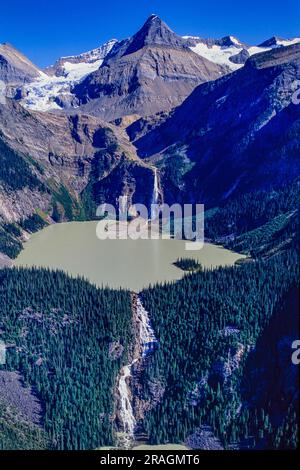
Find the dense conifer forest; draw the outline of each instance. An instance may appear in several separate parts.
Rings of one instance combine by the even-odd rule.
[[[178,260],[174,262],[174,265],[184,271],[192,272],[197,271],[202,269],[202,267],[200,263],[196,260],[188,258],[179,258]]]
[[[186,276],[175,284],[158,285],[143,292],[142,296],[145,307],[149,312],[160,347],[149,359],[145,372],[144,389],[145,399],[152,396],[146,384],[159,383],[165,392],[159,405],[147,414],[143,424],[153,443],[182,442],[202,426],[211,426],[215,435],[226,448],[294,448],[297,443],[297,422],[299,414],[299,383],[294,380],[289,384],[292,396],[275,386],[277,376],[289,369],[291,378],[295,376],[296,368],[291,362],[292,343],[299,335],[297,303],[299,292],[296,287],[299,277],[299,179],[290,184],[268,191],[262,191],[246,194],[206,213],[205,224],[205,236],[228,247],[252,256],[234,267],[200,271]],[[270,358],[266,376],[259,372],[265,360],[265,351],[288,337],[288,342],[282,356],[287,357],[285,366],[278,367]],[[268,400],[258,386],[262,383],[276,392]],[[252,352],[256,350],[258,344],[260,353],[253,357]],[[184,265],[188,267],[188,261],[181,260]],[[282,408],[278,411],[278,402]],[[289,308],[284,307],[288,301]]]
[[[215,436],[225,448],[295,448],[297,441],[298,402],[296,397],[295,369],[290,360],[292,341],[300,334],[295,323],[299,252],[299,180],[283,187],[244,195],[208,212],[205,219],[205,235],[211,240],[251,256],[235,267],[206,270],[187,259],[177,259],[176,266],[192,272],[176,283],[156,286],[142,291],[143,303],[150,317],[160,347],[147,359],[142,381],[141,400],[153,400],[153,384],[164,392],[159,401],[147,412],[142,424],[152,443],[183,442],[203,426],[210,426]],[[5,269],[0,272],[0,338],[7,346],[7,361],[2,370],[20,371],[25,385],[33,387],[44,409],[40,427],[14,418],[12,411],[0,402],[0,440],[2,448],[90,449],[115,443],[114,415],[116,379],[133,343],[131,297],[129,292],[96,288],[82,279],[71,279],[62,273],[45,270]],[[17,224],[4,223],[0,229],[0,250],[14,258],[21,249],[21,231],[34,232],[47,224],[44,215],[37,213]],[[285,341],[284,357],[288,358],[283,365],[280,358],[274,359],[277,346]],[[62,192],[61,204],[70,210],[73,202]],[[284,370],[289,371],[289,386],[293,396],[286,392]],[[121,351],[120,355],[111,354],[112,349]],[[267,350],[275,353],[266,355]]]
[[[45,434],[44,441],[54,449],[90,449],[114,443],[113,431],[114,391],[117,375],[127,358],[129,345],[132,344],[132,325],[131,298],[129,292],[106,289],[98,289],[82,279],[71,279],[60,272],[50,272],[46,270],[6,269],[0,271],[0,321],[1,339],[7,346],[7,356],[6,365],[0,366],[3,370],[19,370],[25,383],[34,387],[44,409],[41,427]],[[0,406],[0,435],[3,442],[10,442],[9,435],[15,427],[11,422],[8,428],[1,427],[1,417],[4,412]],[[109,353],[110,347],[117,343],[122,353],[119,358]],[[13,444],[15,448],[21,445],[17,438]],[[16,435],[22,435],[20,428]]]
[[[142,296],[145,307],[151,314],[151,318],[160,347],[148,360],[145,376],[145,399],[152,396],[146,384],[159,382],[165,391],[161,402],[145,416],[144,425],[152,443],[182,442],[202,425],[211,426],[216,437],[228,448],[236,446],[294,448],[297,442],[297,402],[287,400],[284,409],[274,417],[275,413],[270,403],[258,400],[250,405],[243,399],[241,383],[248,378],[245,374],[247,358],[279,309],[293,286],[297,283],[299,275],[298,250],[292,249],[278,253],[266,260],[248,262],[238,267],[223,268],[191,274],[175,284],[156,286],[143,292]],[[292,355],[291,339],[286,353]],[[297,328],[293,330],[294,340],[298,335]],[[292,383],[293,391],[297,396],[297,387]],[[288,359],[288,366],[296,368]],[[276,398],[282,402],[280,392]],[[296,302],[297,293],[291,301]],[[254,382],[259,385],[261,377]],[[254,367],[259,368],[259,359]]]
[[[248,254],[254,257],[271,254],[278,245],[283,243],[287,246],[295,235],[299,233],[299,216],[300,182],[299,178],[285,185],[268,190],[247,193],[238,197],[231,199],[222,206],[208,211],[205,215],[205,237],[221,244],[231,249]]]

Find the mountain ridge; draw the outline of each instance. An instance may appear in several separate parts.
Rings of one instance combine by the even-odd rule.
[[[35,65],[24,55],[19,51],[11,45],[7,43],[2,43],[4,44],[0,44],[0,80],[1,80],[8,84],[21,84],[32,80],[43,75],[43,72]]]
[[[145,116],[161,111],[168,111],[182,102],[197,84],[214,79],[243,67],[248,58],[256,53],[296,43],[300,38],[288,40],[274,37],[256,46],[250,46],[230,34],[219,39],[210,38],[206,39],[196,36],[179,36],[174,32],[156,15],[151,15],[140,29],[133,36],[119,41],[113,39],[87,52],[58,58],[56,62],[42,71],[32,64],[32,70],[26,74],[24,70],[15,80],[11,71],[8,77],[5,67],[13,68],[13,62],[2,66],[2,75],[7,83],[13,80],[13,88],[9,83],[9,96],[15,96],[28,109],[43,111],[53,110],[61,111],[77,108],[76,112],[90,113],[109,120],[135,115]],[[106,66],[110,69],[106,72],[98,72]],[[155,88],[159,89],[159,97],[155,98]],[[115,95],[110,101],[107,95]],[[193,57],[189,52],[196,54],[198,58]],[[118,108],[113,114],[112,107]],[[138,54],[135,58],[131,54]],[[29,63],[29,59],[23,58]]]
[[[199,85],[189,97],[168,116],[142,120],[133,123],[127,130],[141,157],[162,167],[162,173],[167,172],[173,158],[176,162],[186,160],[193,168],[182,176],[181,183],[186,189],[178,192],[178,188],[170,189],[170,202],[174,200],[172,194],[182,194],[182,198],[193,198],[211,204],[240,191],[253,189],[253,185],[263,185],[284,177],[292,177],[299,169],[297,154],[300,144],[299,138],[300,110],[292,101],[295,85],[300,78],[300,43],[286,47],[255,55],[247,61],[245,67],[216,81]],[[257,156],[266,151],[263,159]]]
[[[198,83],[214,79],[223,74],[229,72],[228,67],[215,64],[196,54],[187,47],[184,40],[171,31],[157,16],[149,18],[139,31],[131,38],[123,41],[114,46],[99,69],[88,76],[71,91],[76,95],[82,109],[86,112],[97,115],[107,120],[117,119],[129,114],[145,115],[164,110],[169,110],[184,99]]]

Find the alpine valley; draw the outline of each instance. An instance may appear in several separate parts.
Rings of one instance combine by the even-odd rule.
[[[157,15],[151,15],[140,29],[129,38],[112,39],[90,51],[58,59],[43,71],[10,44],[0,44],[0,449],[69,450],[112,448],[208,449],[295,449],[298,444],[299,396],[299,342],[299,297],[300,37],[289,39],[273,37],[259,44],[248,44],[231,35],[219,39],[177,35]],[[103,244],[98,256],[90,234],[96,239],[97,207],[102,203],[114,204],[126,195],[126,205],[143,204],[150,210],[151,203],[205,204],[205,246],[200,254],[183,253],[184,240],[112,241],[116,244]]]

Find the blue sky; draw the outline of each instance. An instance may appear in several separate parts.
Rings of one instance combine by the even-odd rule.
[[[90,0],[27,0],[23,2],[19,0],[2,1],[1,10],[0,42],[9,42],[19,49],[39,66],[51,65],[59,56],[76,54],[96,47],[110,38],[122,39],[131,35],[139,29],[149,15],[153,13],[158,14],[176,33],[184,35],[199,35],[205,37],[221,37],[229,34],[237,36],[243,41],[253,44],[261,42],[273,35],[288,37],[300,36],[300,0],[286,0],[282,3],[275,0],[240,0],[236,1],[226,0],[181,0],[108,0],[104,1]]]

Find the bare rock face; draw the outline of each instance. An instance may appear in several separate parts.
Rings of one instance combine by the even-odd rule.
[[[36,213],[42,213],[51,223],[51,217],[54,221],[95,218],[97,205],[105,202],[115,204],[119,197],[124,195],[128,196],[130,202],[140,202],[150,205],[153,188],[153,167],[144,162],[137,156],[135,148],[130,142],[127,135],[123,129],[106,123],[93,116],[35,112],[29,111],[13,100],[6,98],[6,104],[0,104],[0,230],[5,229],[5,224],[18,223]]]
[[[42,418],[43,412],[42,405],[34,390],[30,387],[25,387],[22,382],[23,377],[17,372],[2,370],[0,372],[0,399],[2,400],[14,409],[21,417],[27,421],[38,425],[42,425]]]
[[[6,255],[2,253],[0,253],[0,268],[8,267],[11,266],[12,262],[10,258]]]
[[[141,157],[154,162],[160,161],[161,172],[165,198],[167,203],[195,200],[211,205],[243,192],[262,189],[291,180],[299,174],[299,146],[300,106],[293,102],[293,96],[299,88],[300,70],[300,43],[253,55],[248,59],[244,67],[237,71],[212,82],[199,85],[188,98],[167,117],[159,115],[133,123],[128,129],[128,133],[135,144]],[[175,164],[178,169],[177,180],[170,181],[171,171]]]
[[[95,154],[106,150],[112,143],[108,136],[109,131],[119,148],[114,150],[114,158],[119,162],[122,154],[126,154],[126,160],[132,160],[139,164],[146,166],[137,156],[134,148],[123,131],[110,124],[105,123],[98,118],[86,115],[72,115],[53,113],[32,112],[26,110],[16,102],[8,99],[6,106],[0,105],[0,131],[7,143],[15,150],[23,154],[31,155],[43,168],[45,178],[53,178],[57,181],[67,180],[68,184],[73,187],[76,192],[80,193],[88,183],[92,164]],[[105,139],[99,139],[100,132],[104,132]]]
[[[242,49],[240,52],[234,55],[229,58],[230,61],[236,64],[244,64],[250,56],[248,51],[246,50],[248,49]]]
[[[45,191],[42,191],[37,188],[30,189],[26,187],[17,190],[13,190],[4,186],[0,182],[0,222],[3,221],[10,223],[14,223],[31,216],[35,211],[38,208],[43,211],[47,211],[50,205],[51,199],[50,194]]]
[[[211,427],[206,425],[199,428],[192,434],[188,437],[186,443],[191,449],[212,450],[219,450],[217,451],[224,450],[219,439],[215,436]]]
[[[152,15],[146,22],[139,32],[131,38],[116,44],[105,58],[99,70],[91,74],[81,83],[75,86],[73,91],[81,104],[81,109],[88,113],[96,115],[108,120],[114,120],[124,116],[136,114],[142,116],[149,115],[164,110],[169,110],[183,101],[199,83],[215,79],[228,72],[226,67],[215,64],[191,51],[184,39],[178,36],[157,16]]]
[[[259,47],[270,47],[277,46],[279,41],[282,41],[283,39],[283,38],[275,36],[272,37],[266,40],[260,44],[259,43]]]
[[[30,60],[12,46],[6,43],[4,44],[0,44],[0,80],[1,80],[8,84],[15,84],[19,85],[31,81],[39,76],[40,76],[41,72]]]

